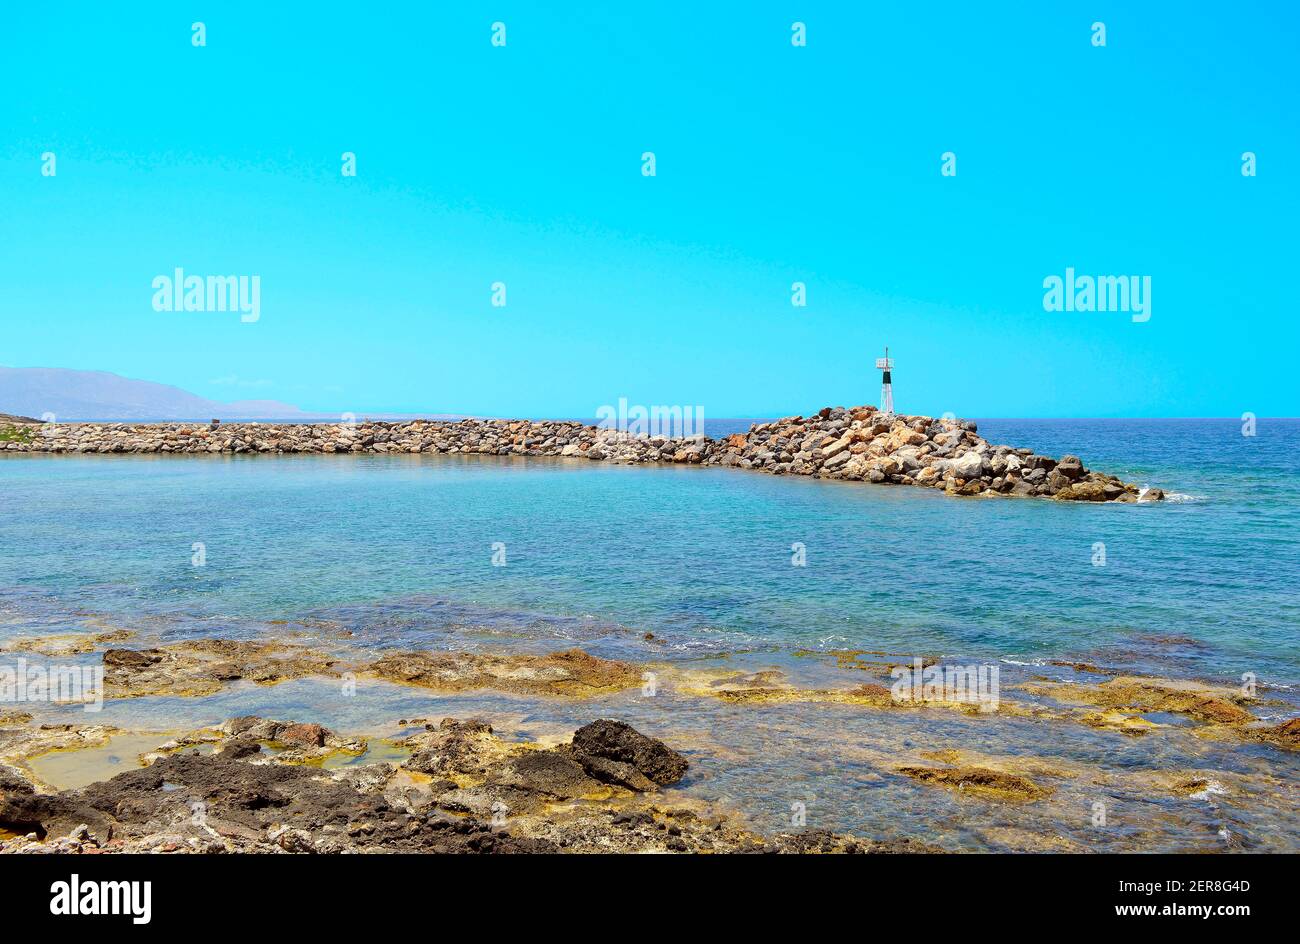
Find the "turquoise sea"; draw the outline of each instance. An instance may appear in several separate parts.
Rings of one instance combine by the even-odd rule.
[[[536,651],[577,646],[602,656],[693,665],[725,659],[813,674],[803,650],[862,649],[1002,665],[1004,687],[1034,676],[1084,682],[1051,660],[1085,661],[1115,669],[1236,686],[1250,672],[1269,696],[1256,714],[1276,722],[1295,715],[1300,677],[1300,420],[1262,419],[1249,438],[1238,420],[988,420],[979,424],[989,441],[1081,456],[1085,464],[1167,492],[1168,502],[1101,506],[1012,499],[953,499],[933,490],[780,477],[736,470],[472,456],[0,456],[0,644],[9,637],[119,626],[150,631],[164,641],[192,636],[253,637],[324,626],[349,631],[351,647]],[[755,710],[664,700],[655,707],[617,699],[598,708],[698,743],[697,779],[687,789],[740,806],[760,824],[778,827],[790,793],[823,797],[823,824],[884,834],[905,831],[897,817],[920,811],[942,845],[999,849],[999,812],[990,807],[987,822],[923,787],[880,777],[880,757],[926,738],[1110,765],[1237,766],[1242,776],[1274,776],[1294,791],[1296,762],[1273,747],[1225,749],[1189,742],[1163,758],[1130,737],[1078,727],[1069,734],[1006,721],[996,735],[965,719],[858,718],[824,705]],[[189,704],[151,699],[105,709],[176,723],[207,723],[222,712],[310,710],[337,724],[378,727],[390,713],[429,709],[429,696],[396,691],[345,706],[315,698],[309,682]],[[1184,849],[1223,841],[1217,822],[1245,847],[1297,849],[1295,820],[1259,822],[1256,801],[1227,813],[1219,800],[1206,822],[1160,830],[1160,840],[1086,836],[1086,817],[1063,831],[1074,843]],[[522,728],[588,720],[593,708],[482,697],[434,706],[510,714]],[[714,420],[711,435],[734,431]]]

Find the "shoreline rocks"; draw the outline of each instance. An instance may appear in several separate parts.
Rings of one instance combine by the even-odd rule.
[[[922,783],[941,785],[952,789],[968,791],[975,795],[1001,800],[1033,802],[1049,796],[1052,791],[1027,777],[979,767],[947,767],[903,766],[898,771]]]
[[[628,464],[654,463],[714,466],[850,481],[931,487],[955,496],[1051,497],[1065,501],[1132,503],[1163,500],[1161,489],[1146,489],[1085,467],[1078,456],[1047,457],[1028,449],[992,444],[979,435],[974,421],[879,413],[874,406],[824,408],[810,417],[794,416],[752,425],[749,431],[721,438],[648,436],[565,421],[479,419],[328,424],[196,423],[68,423],[23,426],[26,435],[0,442],[0,452],[71,454],[426,454],[549,457]]]
[[[934,851],[912,840],[876,841],[820,830],[762,837],[731,816],[685,798],[667,799],[659,790],[681,781],[688,760],[667,745],[619,721],[600,719],[577,729],[571,743],[551,747],[503,740],[484,721],[449,718],[405,739],[414,753],[407,762],[323,770],[308,756],[266,755],[260,747],[304,732],[309,746],[343,740],[317,724],[238,718],[186,738],[187,744],[217,740],[213,753],[183,750],[148,757],[149,764],[77,790],[43,793],[13,771],[0,770],[0,827],[15,838],[0,838],[0,853],[376,853],[391,852],[458,853],[654,852],[771,853]]]
[[[890,686],[860,677],[888,679],[900,664],[899,657],[856,650],[797,651],[796,658],[822,657],[840,673],[818,685],[800,685],[781,667],[739,667],[711,662],[706,666],[601,658],[578,648],[541,653],[402,650],[372,651],[291,641],[232,640],[208,637],[151,645],[152,639],[137,639],[138,649],[119,648],[119,633],[87,634],[82,646],[65,633],[47,637],[24,637],[18,645],[0,646],[0,651],[100,652],[104,671],[103,699],[127,700],[143,696],[199,698],[215,695],[236,682],[268,686],[299,679],[368,679],[449,695],[491,692],[527,697],[581,701],[626,692],[641,685],[650,670],[675,698],[711,700],[756,709],[795,704],[853,707],[872,711],[951,712],[971,717],[1021,717],[1064,722],[1135,736],[1178,729],[1143,714],[1184,715],[1192,732],[1219,739],[1262,742],[1293,750],[1300,748],[1300,718],[1268,727],[1252,712],[1260,698],[1211,680],[1137,676],[1085,662],[1053,659],[1049,662],[1097,679],[1054,680],[1040,674],[1008,685],[995,703],[962,696],[897,697]],[[88,732],[101,742],[112,730],[101,726],[43,725],[36,741],[7,728],[32,722],[29,712],[0,713],[0,767],[39,741],[43,750],[81,747]],[[637,759],[639,748],[620,734],[614,722],[603,722],[578,737],[587,775],[612,782],[627,774],[624,765]],[[328,740],[329,732],[310,726],[277,739],[296,749],[324,751],[344,749]],[[913,656],[928,666],[938,663],[934,657]]]
[[[541,733],[523,741],[496,733],[490,723],[473,717],[399,720],[391,733],[341,734],[307,717],[244,715],[183,734],[159,734],[140,744],[145,732],[96,724],[49,724],[26,712],[0,713],[0,852],[762,852],[934,851],[903,840],[880,841],[814,829],[772,836],[724,801],[692,797],[692,787],[710,779],[727,756],[701,751],[688,730],[674,747],[608,715],[577,727],[570,736]],[[1235,689],[1186,680],[1119,675],[1096,683],[1030,681],[1019,688],[1040,691],[1058,707],[1031,713],[1041,723],[1078,723],[1124,735],[1162,738],[1148,753],[1163,757],[1175,741],[1204,738],[1217,743],[1300,751],[1300,719],[1258,721],[1250,709],[1258,700]],[[1124,763],[1112,769],[1023,753],[986,753],[919,733],[916,739],[852,745],[855,762],[937,793],[945,791],[974,805],[1067,803],[1081,784],[1108,784],[1116,790],[1146,790]],[[904,709],[927,728],[939,704],[917,706],[890,701],[888,689],[870,682],[855,691],[794,689],[775,669],[741,675],[716,674],[723,687],[706,686],[726,702],[750,703],[767,713],[786,701]],[[120,773],[97,760],[104,779],[70,790],[46,781],[34,760],[49,753],[99,748],[118,736],[133,737],[117,749],[148,765]],[[1193,766],[1144,772],[1178,796],[1199,792],[1205,782],[1222,782],[1235,792],[1256,789],[1236,778],[1237,762],[1223,755],[1211,760],[1192,746]],[[1135,724],[1152,711],[1182,714],[1189,725]],[[478,680],[482,666],[457,660],[454,669]],[[113,660],[128,673],[135,660],[115,648]],[[552,675],[546,663],[526,662],[526,674]],[[685,678],[665,680],[689,698],[698,692],[681,687]],[[1270,790],[1275,772],[1269,766],[1262,787]],[[228,643],[201,650],[227,655]],[[148,675],[159,664],[149,661],[137,670]],[[1114,716],[1094,724],[1093,712]],[[1046,839],[1025,833],[1024,843]]]

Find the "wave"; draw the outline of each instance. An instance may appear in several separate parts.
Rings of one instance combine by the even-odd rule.
[[[1205,500],[1204,496],[1194,496],[1189,494],[1176,492],[1165,492],[1164,501],[1172,503],[1180,503],[1199,502]],[[1144,500],[1144,496],[1151,490],[1152,486],[1140,486],[1137,499],[1140,503]]]

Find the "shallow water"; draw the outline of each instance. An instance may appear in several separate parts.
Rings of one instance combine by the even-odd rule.
[[[155,750],[169,739],[170,735],[150,733],[146,734],[130,733],[112,736],[105,744],[73,750],[54,751],[31,759],[29,765],[32,771],[41,781],[60,789],[76,789],[142,766],[141,755]]]
[[[599,655],[695,667],[725,655],[746,669],[780,664],[802,684],[855,684],[830,661],[795,657],[798,650],[865,649],[1001,665],[1004,690],[1033,675],[1096,682],[1048,661],[1062,659],[1234,686],[1252,672],[1269,700],[1256,713],[1273,721],[1294,715],[1300,671],[1300,490],[1290,468],[1300,446],[1300,421],[1263,419],[1254,438],[1242,437],[1238,421],[987,421],[980,430],[993,441],[1081,455],[1086,464],[1176,494],[1173,503],[1093,507],[1032,500],[956,500],[933,491],[682,467],[622,467],[576,461],[421,456],[161,457],[0,456],[0,638],[124,627],[163,637],[279,635],[363,648],[546,650],[577,645]],[[1295,815],[1276,807],[1294,796],[1295,762],[1273,747],[1212,744],[1181,730],[1146,739],[1019,719],[970,719],[943,711],[881,712],[819,704],[737,707],[703,699],[625,695],[591,704],[485,696],[440,697],[384,685],[342,700],[324,683],[298,682],[270,689],[238,686],[209,700],[142,699],[106,706],[103,721],[145,728],[151,717],[206,724],[251,711],[321,721],[344,730],[391,734],[398,718],[479,712],[553,734],[606,712],[697,746],[688,790],[737,806],[762,828],[780,828],[801,796],[815,796],[808,821],[882,836],[920,830],[951,848],[1001,848],[1027,829],[1046,830],[1094,848],[1297,848]],[[1046,757],[1087,772],[1061,781],[1051,800],[1013,810],[896,776],[889,760],[939,744],[981,754]],[[1228,799],[1157,796],[1142,777],[1154,769],[1214,769],[1239,776]],[[1099,768],[1116,796],[1143,797],[1142,814],[1097,836],[1088,819]],[[791,565],[794,543],[805,545],[807,566]],[[497,542],[504,545],[505,566],[492,565]]]

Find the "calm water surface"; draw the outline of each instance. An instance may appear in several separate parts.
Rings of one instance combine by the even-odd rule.
[[[1167,490],[1174,501],[1136,506],[1096,506],[1025,500],[956,500],[930,490],[822,481],[727,470],[467,456],[0,457],[0,637],[112,626],[150,630],[170,640],[192,635],[257,636],[320,623],[348,630],[360,647],[548,649],[578,645],[605,656],[690,662],[719,655],[789,666],[798,650],[848,648],[931,654],[950,660],[998,660],[1006,683],[1033,672],[1064,678],[1047,660],[1080,659],[1142,672],[1235,684],[1252,671],[1280,703],[1262,708],[1262,717],[1290,717],[1300,676],[1300,486],[1293,467],[1300,452],[1300,421],[1263,419],[1251,438],[1236,420],[1136,421],[985,421],[979,429],[991,440],[1081,456],[1086,465]],[[907,804],[923,803],[941,841],[958,848],[998,848],[1003,812],[975,818],[942,791],[880,777],[881,753],[915,748],[916,721],[810,705],[764,711],[759,731],[751,709],[666,701],[653,709],[631,697],[613,700],[621,715],[698,740],[705,760],[695,788],[745,805],[758,820],[780,819],[792,788],[822,796],[827,823],[885,833]],[[1142,767],[1160,763],[1140,742],[1079,728],[1066,748],[1027,722],[1005,723],[996,735],[963,718],[927,721],[925,736],[993,749]],[[379,724],[382,717],[442,702],[397,688],[347,708],[310,701],[311,682],[257,694],[282,710],[289,698],[340,723]],[[527,726],[589,721],[582,707],[484,697],[482,706]],[[146,698],[128,710],[205,722],[248,709],[215,702],[152,710]],[[1216,764],[1258,764],[1294,787],[1293,766],[1270,748],[1214,757]],[[1230,832],[1294,847],[1295,824],[1270,829],[1243,811]],[[1219,835],[1212,821],[1162,829],[1159,846],[1170,849]],[[1209,747],[1186,744],[1168,764],[1204,764]],[[448,713],[465,714],[465,699],[444,701]],[[796,544],[804,546],[806,567],[791,564]]]

